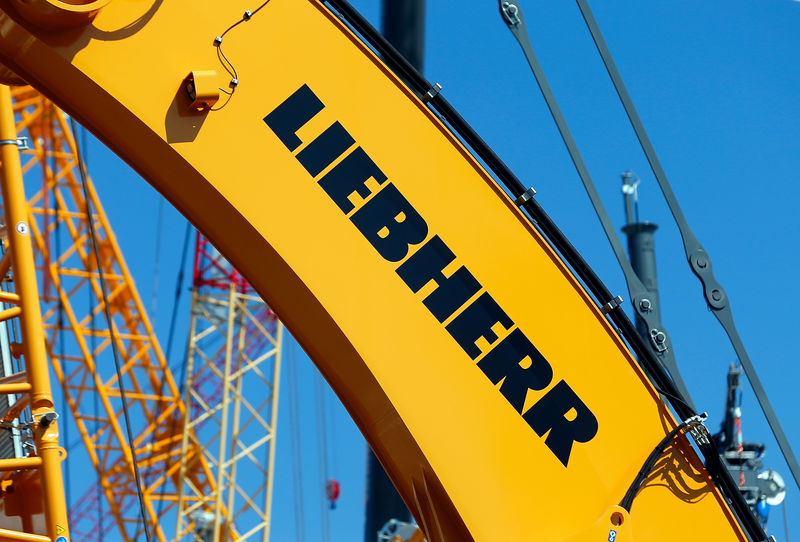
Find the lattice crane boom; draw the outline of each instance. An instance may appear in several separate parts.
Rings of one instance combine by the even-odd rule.
[[[268,540],[271,510],[283,327],[279,320],[236,269],[229,264],[206,239],[198,234],[196,242],[185,399],[186,411],[180,469],[191,470],[191,449],[202,449],[216,477],[215,491],[201,494],[193,483],[184,483],[180,493],[176,539],[200,542],[228,540]],[[204,512],[203,507],[212,509],[213,513]]]
[[[138,292],[92,184],[87,180],[91,218],[94,223],[105,284],[101,284],[88,227],[87,203],[80,180],[76,142],[67,116],[30,87],[14,89],[19,132],[27,134],[34,147],[24,153],[23,171],[29,175],[41,174],[42,187],[29,201],[33,239],[40,255],[38,266],[43,278],[42,313],[49,355],[88,454],[98,474],[101,489],[123,541],[136,540],[142,529],[132,465],[135,453],[143,476],[145,509],[159,541],[170,539],[161,527],[164,519],[176,513],[180,453],[187,454],[189,468],[185,475],[201,494],[213,492],[215,481],[199,449],[191,447],[182,450],[180,445],[185,413],[181,393],[157,341]],[[111,363],[111,334],[104,316],[103,286],[106,291],[113,322],[116,347],[121,357],[122,375],[135,436],[131,450],[123,429],[119,381]],[[97,495],[91,486],[76,507],[79,513],[72,517],[74,534],[88,540],[95,539],[111,525],[98,523],[96,515],[85,513]]]

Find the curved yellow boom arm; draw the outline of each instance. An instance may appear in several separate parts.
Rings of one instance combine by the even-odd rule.
[[[282,318],[344,402],[430,540],[466,540],[674,540],[679,533],[700,540],[745,540],[689,444],[681,437],[667,450],[637,497],[631,517],[615,509],[651,450],[676,423],[613,329],[542,237],[457,139],[341,21],[316,0],[272,0],[243,20],[248,2],[181,0],[103,1],[16,0],[3,2],[0,14],[0,61],[70,112],[143,175],[217,246]],[[215,103],[215,85],[230,93]],[[219,42],[214,39],[240,20]]]

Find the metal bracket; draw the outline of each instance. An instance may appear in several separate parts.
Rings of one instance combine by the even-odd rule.
[[[52,422],[58,419],[59,417],[58,413],[54,412],[48,412],[43,414],[38,415],[38,420],[35,414],[33,417],[34,422],[38,422],[40,426],[45,428],[51,426]]]
[[[623,298],[620,296],[616,296],[602,307],[600,309],[603,314],[607,314],[619,306],[624,302]]]
[[[435,83],[433,87],[424,94],[421,99],[423,103],[427,103],[434,99],[441,91],[443,87],[439,83]]]
[[[15,139],[0,140],[0,145],[16,145],[19,150],[28,150],[30,149],[28,137],[21,136]]]
[[[520,207],[533,198],[536,193],[535,189],[531,187],[514,200],[514,203],[519,207]]]
[[[667,351],[667,337],[665,333],[661,331],[656,328],[652,328],[649,333],[651,341],[655,348],[659,352],[663,352]]]
[[[705,412],[686,420],[689,427],[689,432],[700,447],[709,446],[711,443],[711,436],[705,424],[708,416]]]
[[[503,1],[500,6],[502,14],[508,24],[516,26],[521,23],[519,12],[520,12],[519,8],[516,3],[507,1]]]

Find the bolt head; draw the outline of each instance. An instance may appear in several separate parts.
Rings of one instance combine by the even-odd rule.
[[[722,298],[722,292],[719,290],[714,289],[711,294],[713,300],[716,301],[720,301]]]
[[[18,222],[15,228],[17,232],[21,235],[27,235],[29,231],[29,227],[28,227],[27,223],[20,221],[22,222]]]

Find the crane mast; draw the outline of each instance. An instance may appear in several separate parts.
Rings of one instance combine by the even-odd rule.
[[[142,471],[147,518],[159,541],[169,540],[173,533],[165,533],[159,526],[176,513],[179,454],[188,454],[191,466],[184,474],[200,492],[212,492],[215,483],[199,448],[181,448],[184,408],[179,387],[169,369],[131,275],[93,185],[87,177],[88,206],[82,187],[76,138],[67,115],[31,87],[18,87],[13,90],[18,133],[27,136],[33,147],[23,152],[22,172],[31,177],[41,175],[41,189],[28,200],[28,211],[42,285],[42,317],[48,355],[98,479],[99,490],[91,484],[79,498],[70,512],[73,534],[87,540],[95,540],[115,529],[125,541],[138,539],[143,530],[133,469],[134,454]],[[120,384],[113,367],[110,329],[104,314],[104,288],[107,295],[117,349],[121,359],[123,384],[126,390],[134,437],[132,448],[128,446],[122,414]],[[101,281],[89,230],[89,213],[94,224],[103,276]],[[107,512],[98,518],[98,491]]]
[[[10,89],[0,84],[0,157],[2,164],[0,171],[4,217],[5,250],[0,263],[0,275],[4,277],[11,271],[14,291],[1,291],[0,299],[13,307],[0,311],[0,319],[4,322],[16,319],[14,327],[18,332],[15,342],[9,345],[12,355],[19,360],[16,373],[4,375],[0,382],[0,394],[19,396],[11,409],[2,415],[5,428],[22,430],[24,450],[13,457],[0,459],[5,518],[0,529],[0,539],[33,542],[57,541],[67,542],[69,535],[61,467],[61,462],[66,455],[59,443],[58,425],[50,383],[34,265],[29,218],[27,211]],[[15,516],[20,517],[18,522],[12,521]]]
[[[196,240],[185,395],[185,412],[181,446],[176,448],[180,453],[180,477],[176,539],[208,542],[258,540],[266,542],[269,536],[276,435],[283,326],[272,311],[237,270],[226,261],[207,239],[198,233]],[[216,483],[212,492],[195,485],[182,473],[196,470],[195,462],[204,458]],[[193,455],[191,450],[202,450],[202,456]]]

